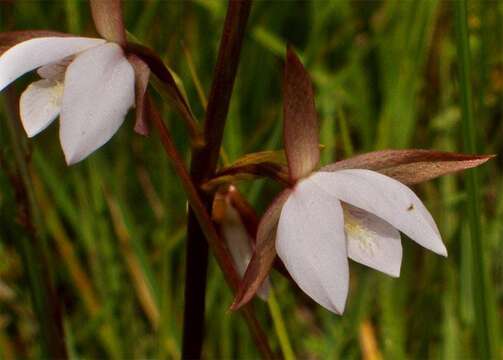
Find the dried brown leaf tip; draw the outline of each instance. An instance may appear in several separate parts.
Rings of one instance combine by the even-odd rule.
[[[320,157],[319,146],[318,124],[314,98],[313,86],[309,75],[302,64],[300,60],[292,49],[288,46],[284,70],[283,90],[284,142],[290,176],[291,180],[297,180],[308,175],[317,165]]]

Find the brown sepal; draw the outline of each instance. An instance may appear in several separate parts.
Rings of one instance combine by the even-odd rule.
[[[149,134],[149,128],[146,111],[145,98],[150,76],[150,70],[147,64],[137,56],[133,54],[128,54],[128,60],[133,67],[135,74],[135,107],[136,119],[134,129],[138,134],[145,136]]]
[[[288,161],[288,167],[291,180],[295,181],[308,175],[314,170],[318,163],[320,158],[319,143],[319,133],[316,109],[315,106],[313,86],[309,75],[294,51],[288,46],[286,57],[283,82],[283,106],[284,142],[285,150]]]
[[[476,167],[491,159],[495,155],[472,155],[456,153],[416,149],[408,149],[406,150],[385,150],[372,152],[339,161],[321,168],[320,171],[335,171],[343,169],[367,169],[376,171],[393,178],[407,185],[412,185],[433,179],[440,176]]]
[[[96,29],[100,36],[109,41],[118,43],[122,46],[126,46],[126,35],[122,12],[122,7],[121,0],[90,0],[90,4],[92,15]]]

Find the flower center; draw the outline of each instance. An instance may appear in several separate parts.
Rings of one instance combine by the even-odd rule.
[[[371,232],[369,232],[369,229],[361,225],[361,220],[356,217],[352,214],[350,210],[343,206],[344,218],[344,226],[346,234],[354,239],[358,241],[358,246],[362,251],[366,253],[370,256],[373,256],[378,249],[379,245],[375,242]]]
[[[49,102],[54,105],[60,107],[61,105],[63,94],[64,87],[64,83],[61,81],[54,81],[55,83],[49,99]]]

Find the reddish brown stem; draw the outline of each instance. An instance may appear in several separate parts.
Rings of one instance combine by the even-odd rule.
[[[246,26],[251,7],[251,0],[229,0],[218,56],[214,71],[211,90],[209,95],[204,127],[204,147],[193,150],[190,172],[193,181],[198,187],[206,180],[214,175],[217,165],[228,109],[237,71]],[[208,246],[204,236],[204,230],[197,221],[197,215],[193,207],[189,212],[187,236],[185,295],[183,342],[182,351],[182,358],[200,358],[204,334],[205,295],[208,257]],[[200,192],[206,212],[210,211],[214,196]]]

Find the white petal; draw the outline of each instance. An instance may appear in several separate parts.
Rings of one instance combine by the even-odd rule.
[[[132,67],[124,56],[122,49],[114,43],[108,43],[88,50],[78,56],[69,66],[66,72],[60,127],[60,138],[67,163],[72,164],[83,159],[107,142],[115,133],[123,122],[129,109],[134,103],[134,72]]]
[[[221,223],[222,233],[235,264],[237,272],[242,279],[252,256],[252,239],[241,220],[240,216],[236,210],[229,204],[226,208],[225,217]],[[257,293],[262,300],[266,301],[269,288],[269,281],[267,277]]]
[[[383,220],[372,214],[345,203],[343,205],[345,226],[348,248],[348,257],[357,262],[394,277],[399,277],[402,257],[402,247],[399,232],[392,226]]]
[[[276,241],[277,252],[292,277],[303,291],[317,302],[329,310],[341,315],[344,311],[349,285],[349,273],[342,207],[338,200],[326,195],[315,183],[308,179],[300,182],[291,194],[283,207],[278,225]]]
[[[3,53],[0,57],[0,91],[2,90],[13,81],[24,74],[41,66],[61,60],[68,56],[98,45],[104,43],[104,40],[100,39],[77,37],[41,37],[22,42],[12,47]]]
[[[20,98],[20,117],[24,128],[29,138],[33,137],[51,124],[54,119],[56,119],[60,112],[62,95],[63,95],[63,84],[59,82],[50,80],[43,79],[30,84],[22,94]]]
[[[332,172],[318,172],[311,177],[313,181],[326,191],[342,201],[367,211],[381,218],[392,225],[422,246],[443,256],[447,256],[447,251],[442,241],[437,227],[431,215],[420,200],[410,188],[391,178],[373,171],[360,169],[351,169]]]

